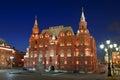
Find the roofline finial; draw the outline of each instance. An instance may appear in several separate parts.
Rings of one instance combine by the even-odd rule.
[[[35,20],[34,27],[37,27],[38,26],[37,17],[38,16],[35,16]]]
[[[81,19],[79,20],[84,21],[85,21],[84,10],[83,6],[82,8],[82,10]]]

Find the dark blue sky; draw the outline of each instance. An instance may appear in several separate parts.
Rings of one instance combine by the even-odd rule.
[[[60,25],[65,25],[65,26],[69,25],[73,28],[75,33],[76,33],[79,27],[78,26],[79,20],[80,22],[81,12],[81,8],[84,7],[85,14],[86,20],[88,24],[88,28],[90,32],[91,36],[93,36],[95,39],[97,43],[98,54],[99,52],[99,47],[100,42],[106,42],[104,41],[108,38],[112,40],[112,41],[119,40],[120,42],[119,34],[120,36],[120,4],[119,6],[120,0],[76,0],[1,0],[0,3],[0,38],[1,38],[5,39],[8,43],[9,44],[13,46],[17,49],[22,51],[26,51],[26,49],[29,45],[29,38],[32,32],[32,28],[34,23],[34,18],[36,14],[38,17],[39,26],[40,30],[48,28],[49,26]]]

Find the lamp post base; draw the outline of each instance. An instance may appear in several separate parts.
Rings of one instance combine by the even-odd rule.
[[[111,72],[110,63],[108,65],[108,77],[111,77],[112,76]]]

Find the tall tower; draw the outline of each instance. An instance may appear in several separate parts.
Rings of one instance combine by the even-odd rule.
[[[35,20],[34,25],[32,31],[33,29],[33,34],[38,34],[39,32],[38,24],[37,20],[37,16],[35,16]]]
[[[38,25],[37,16],[35,16],[35,20],[34,25],[32,29],[32,34],[29,41],[30,42],[30,46],[33,47],[35,47],[35,49],[38,45],[38,39],[39,35],[38,37],[39,33],[39,29]]]
[[[79,29],[77,35],[83,34],[87,34],[85,33],[89,34],[89,32],[87,28],[87,23],[85,19],[84,10],[82,7],[82,12],[79,24]]]

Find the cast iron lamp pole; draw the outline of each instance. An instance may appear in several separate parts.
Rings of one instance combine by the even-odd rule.
[[[112,57],[112,55],[111,55],[113,50],[113,46],[114,48],[117,47],[117,44],[110,44],[110,40],[106,40],[106,48],[104,44],[102,44],[101,43],[100,48],[106,50],[104,51],[108,53],[108,77],[111,77],[112,76],[111,71],[110,61],[110,57]],[[113,62],[112,60],[112,64],[113,66]]]

